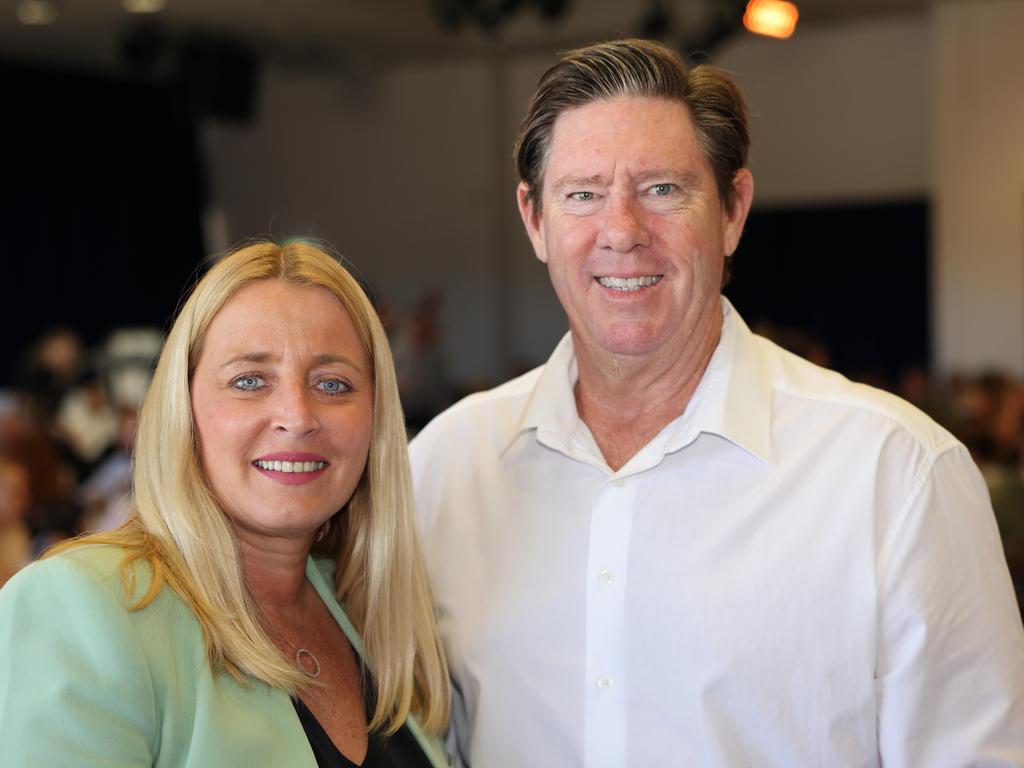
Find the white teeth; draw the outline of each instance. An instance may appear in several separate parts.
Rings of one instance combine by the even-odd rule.
[[[308,461],[302,462],[280,461],[277,460],[269,461],[258,460],[253,463],[258,467],[265,470],[287,473],[314,472],[322,469],[326,463],[321,461]]]
[[[647,276],[624,278],[606,276],[598,277],[597,280],[602,286],[620,292],[629,292],[638,290],[642,288],[651,286],[657,283],[662,279],[663,275],[654,275],[652,276]]]

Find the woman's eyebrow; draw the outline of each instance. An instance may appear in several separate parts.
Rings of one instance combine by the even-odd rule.
[[[225,368],[241,362],[263,363],[273,358],[272,354],[268,352],[245,352],[232,357],[222,364],[220,368]]]
[[[313,363],[316,365],[323,365],[335,363],[339,363],[344,364],[360,372],[362,370],[359,364],[354,360],[344,355],[332,354],[321,354],[313,357]]]
[[[222,364],[221,368],[226,368],[241,362],[254,363],[264,363],[268,361],[276,361],[278,357],[269,352],[252,351],[241,353],[232,357]],[[338,363],[347,365],[357,371],[362,370],[359,364],[349,357],[337,354],[326,353],[313,356],[312,361],[313,365],[324,365]]]

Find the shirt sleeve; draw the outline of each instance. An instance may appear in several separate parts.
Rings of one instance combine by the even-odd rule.
[[[50,768],[118,768],[153,765],[156,738],[154,694],[147,665],[117,583],[118,575],[103,579],[89,567],[64,554],[27,567],[0,591],[0,766],[46,765]]]
[[[958,445],[943,451],[921,474],[899,518],[881,565],[876,684],[880,756],[883,766],[927,766],[934,768],[973,766],[1024,766],[1024,633],[984,481],[964,448]]]

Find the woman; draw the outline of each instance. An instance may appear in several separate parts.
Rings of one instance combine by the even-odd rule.
[[[133,481],[135,510],[129,522],[113,533],[79,538],[21,572],[0,593],[0,765],[94,766],[446,766],[431,737],[443,731],[448,715],[448,679],[416,539],[402,419],[392,362],[383,330],[362,290],[335,260],[306,242],[255,243],[218,262],[197,285],[171,329],[140,416]]]

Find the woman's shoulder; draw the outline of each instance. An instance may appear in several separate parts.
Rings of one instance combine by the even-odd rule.
[[[71,545],[22,569],[0,591],[0,651],[27,653],[33,648],[47,646],[66,661],[86,655],[97,668],[130,667],[156,677],[170,671],[178,657],[204,653],[201,631],[181,601],[166,586],[149,599],[152,571],[145,558],[130,559],[123,546],[85,542]]]
[[[94,543],[83,543],[68,547],[57,553],[35,561],[18,572],[0,591],[0,610],[24,604],[24,600],[48,600],[59,594],[70,600],[88,603],[116,603],[123,607],[139,600],[149,589],[152,578],[151,568],[143,557],[129,562],[124,548],[110,544]]]
[[[166,675],[151,663],[157,655],[151,651],[157,632],[143,632],[129,606],[120,573],[125,554],[120,547],[84,544],[74,545],[22,569],[0,591],[0,691],[9,692],[18,706],[0,707],[0,762],[5,765],[68,764],[61,758],[35,760],[35,756],[64,756],[70,745],[88,755],[112,754],[121,749],[134,752],[132,760],[114,761],[123,764],[149,764],[157,733],[156,690]]]

